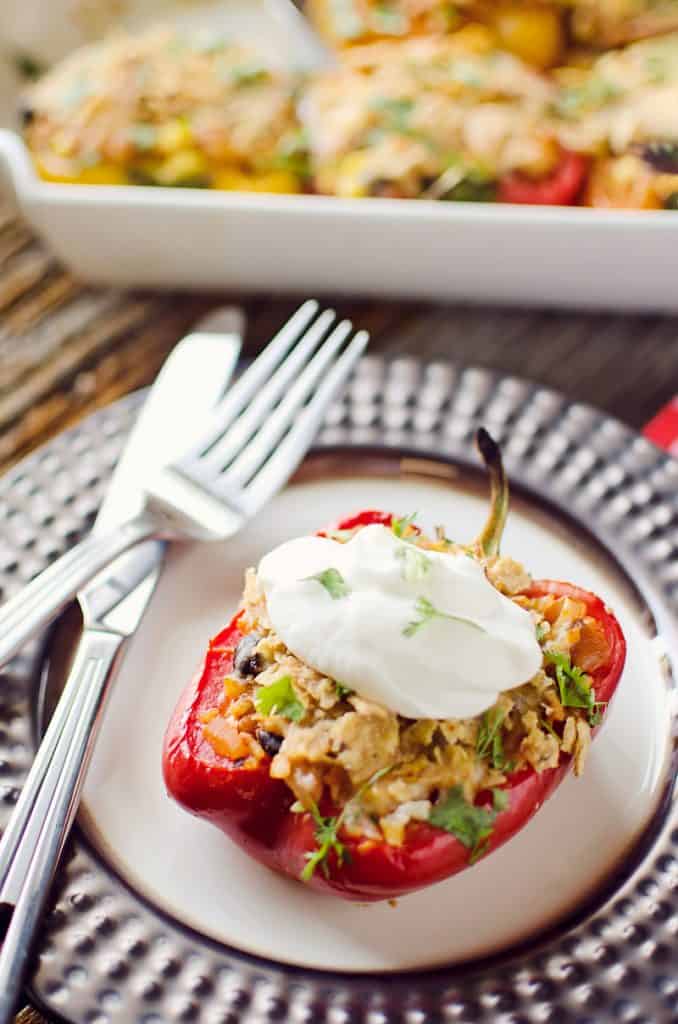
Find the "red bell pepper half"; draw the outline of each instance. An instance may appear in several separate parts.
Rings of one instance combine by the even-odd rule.
[[[301,877],[310,856],[318,850],[318,824],[310,814],[291,811],[295,796],[283,781],[270,778],[268,756],[253,768],[219,755],[203,735],[202,714],[221,703],[225,678],[232,672],[235,648],[242,637],[238,614],[211,642],[202,666],[181,697],[167,730],[163,753],[164,778],[169,794],[190,812],[213,823],[262,864],[297,879]],[[338,831],[341,855],[331,847],[322,867],[307,879],[310,885],[351,901],[377,901],[396,897],[445,879],[474,862],[469,850],[454,834],[419,820],[408,824],[403,844],[398,846]],[[475,805],[492,813],[492,828],[481,849],[483,857],[503,844],[529,821],[566,775],[572,759],[561,752],[559,765],[539,773],[529,767],[507,775],[499,810],[490,791],[479,794]],[[533,582],[525,595],[534,598],[546,595],[567,596],[584,603],[589,614],[602,629],[607,646],[606,662],[589,673],[602,720],[617,687],[625,661],[625,640],[617,620],[599,597],[569,583],[545,580]],[[496,553],[507,510],[507,490],[497,451],[493,453],[488,435],[482,439],[493,483],[493,509],[478,542],[487,555]],[[373,523],[392,524],[391,514],[370,510],[340,521],[334,529],[347,530]],[[337,817],[338,810],[325,798],[318,809],[324,820]]]

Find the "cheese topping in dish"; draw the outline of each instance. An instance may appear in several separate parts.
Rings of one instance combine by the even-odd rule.
[[[526,682],[541,669],[542,655],[531,614],[500,593],[489,581],[481,564],[468,554],[425,551],[400,538],[384,525],[367,526],[345,543],[322,537],[303,537],[285,543],[263,558],[257,570],[272,625],[289,650],[304,662],[366,698],[410,719],[475,716],[494,704],[500,692]]]

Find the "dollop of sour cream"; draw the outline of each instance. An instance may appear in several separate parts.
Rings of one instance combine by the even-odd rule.
[[[467,554],[425,551],[395,536],[390,528],[374,524],[361,529],[346,543],[310,535],[284,543],[261,559],[257,575],[265,596],[271,623],[289,650],[304,662],[362,696],[409,718],[458,718],[476,716],[492,705],[500,692],[530,680],[543,663],[531,615],[493,587],[480,564]]]

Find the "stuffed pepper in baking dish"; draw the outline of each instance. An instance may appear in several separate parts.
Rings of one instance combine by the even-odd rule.
[[[166,734],[163,755],[164,778],[170,795],[190,812],[211,822],[266,866],[348,900],[384,900],[432,884],[474,864],[521,830],[572,767],[581,775],[593,736],[606,715],[624,666],[625,642],[617,619],[598,596],[569,583],[532,579],[520,564],[498,552],[507,510],[507,486],[498,450],[488,433],[479,432],[479,444],[492,474],[493,504],[486,525],[471,545],[450,540],[441,527],[428,537],[408,518],[370,510],[340,521],[334,529],[287,542],[264,557],[247,575],[242,607],[210,645],[201,668],[180,699]]]
[[[569,204],[576,201],[583,185],[587,161],[559,146],[547,117],[558,93],[552,83],[514,56],[496,48],[489,33],[480,26],[469,26],[450,36],[423,36],[397,42],[380,42],[345,51],[338,66],[318,75],[307,89],[302,108],[317,191],[343,197],[377,196],[486,201],[496,199],[521,202]]]
[[[571,26],[574,37],[600,48],[616,46],[644,38],[667,33],[678,29],[678,0],[570,0],[572,8]]]
[[[309,0],[308,10],[316,26],[333,45],[339,48],[380,39],[398,38],[422,34],[444,34],[455,31],[467,23],[480,23],[492,31],[498,45],[514,53],[535,66],[542,68],[550,67],[561,57],[566,41],[566,15],[561,5],[534,0],[463,0],[453,3],[442,0],[324,0]]]
[[[557,118],[556,131],[562,145],[591,156],[593,160],[584,199],[592,206],[625,208],[674,209],[678,208],[678,33],[647,40],[601,55],[588,67],[563,68],[557,73],[562,87],[555,106]]]
[[[341,47],[382,39],[422,34],[443,34],[454,31],[467,22],[481,22],[495,33],[498,44],[538,67],[550,67],[559,60],[570,43],[581,44],[598,49],[605,49],[678,29],[678,0],[456,0],[455,4],[444,0],[308,0],[308,10],[317,27],[334,46]]]
[[[40,176],[56,182],[190,186],[294,193],[302,187],[306,171],[295,111],[295,79],[268,66],[252,51],[213,35],[184,36],[171,29],[153,28],[138,36],[122,36],[79,50],[40,80],[26,96],[22,112],[26,139]]]

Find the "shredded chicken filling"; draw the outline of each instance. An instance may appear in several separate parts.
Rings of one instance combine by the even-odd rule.
[[[589,673],[604,664],[610,654],[602,627],[586,613],[585,603],[567,596],[525,596],[531,580],[521,565],[506,557],[483,558],[477,549],[470,552],[482,561],[491,584],[530,612],[545,655],[542,669],[525,684],[501,694],[496,704],[479,717],[458,720],[406,719],[342,687],[340,683],[315,671],[292,654],[272,628],[254,569],[247,572],[240,628],[247,638],[247,651],[238,646],[233,673],[224,680],[224,695],[220,705],[203,714],[204,736],[219,754],[252,766],[270,757],[270,776],[284,781],[304,808],[311,808],[327,790],[334,804],[347,809],[343,820],[348,831],[400,845],[409,822],[427,819],[438,796],[457,786],[471,804],[480,792],[503,786],[509,774],[529,767],[538,772],[557,766],[562,753],[572,756],[575,774],[582,774],[591,740],[592,707],[574,707],[563,701],[555,664],[561,655],[574,668],[579,684],[593,693]],[[274,683],[285,687],[289,704],[265,709],[258,707],[258,695]],[[410,530],[409,540],[421,548],[452,552],[461,549],[445,539],[442,530],[434,540]]]

